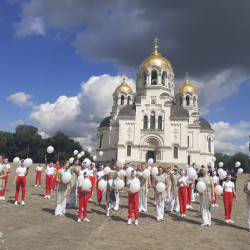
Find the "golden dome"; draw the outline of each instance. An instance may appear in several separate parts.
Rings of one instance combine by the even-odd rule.
[[[128,94],[132,94],[133,92],[131,88],[125,81],[125,77],[124,76],[123,81],[116,89],[115,92],[118,94],[122,92]]]
[[[166,58],[162,57],[161,53],[158,52],[158,38],[155,38],[154,40],[155,44],[153,53],[141,63],[140,68],[145,68],[147,69],[151,67],[152,66],[157,66],[162,69],[163,68],[168,68],[173,74],[173,68],[171,64]]]
[[[188,78],[188,73],[186,73],[186,79],[184,83],[180,86],[177,92],[177,94],[180,93],[184,94],[187,93],[195,94],[196,92],[196,88],[189,83]]]

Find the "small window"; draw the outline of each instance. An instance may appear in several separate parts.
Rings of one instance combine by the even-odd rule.
[[[127,101],[127,105],[131,104],[130,103],[131,98],[132,97],[128,96]]]
[[[145,87],[147,78],[145,71],[143,74],[143,84]]]
[[[182,106],[182,99],[181,95],[179,100],[180,106]]]
[[[153,112],[155,111],[151,112],[150,119],[150,129],[155,129],[155,112]]]
[[[103,147],[102,146],[103,134],[100,135],[99,144],[99,148]]]
[[[211,152],[211,138],[209,138],[208,143],[208,151]]]
[[[187,140],[188,148],[190,145],[190,137],[188,135]]]
[[[153,70],[151,76],[151,85],[157,85],[157,71],[155,70]]]
[[[128,145],[127,148],[127,156],[131,156],[131,145]]]
[[[188,164],[189,166],[191,162],[191,158],[189,154],[188,156]]]
[[[196,107],[196,97],[194,95],[193,102],[194,107]]]
[[[145,129],[149,128],[148,127],[148,117],[146,116],[144,116],[143,127]]]
[[[162,85],[165,86],[167,85],[166,82],[167,75],[165,71],[164,70],[162,77]]]
[[[121,105],[124,105],[124,95],[122,95],[121,98]]]
[[[188,96],[186,96],[186,105],[189,106],[190,104],[190,97]]]
[[[162,116],[159,116],[158,119],[158,129],[161,130],[162,130]]]
[[[174,159],[178,159],[178,148],[176,147],[174,147]]]

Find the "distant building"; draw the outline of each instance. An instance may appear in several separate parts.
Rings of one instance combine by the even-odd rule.
[[[152,54],[142,62],[137,73],[136,88],[135,95],[125,80],[118,86],[113,94],[113,104],[110,116],[103,120],[98,128],[97,155],[100,150],[104,153],[100,160],[104,161],[113,159],[124,158],[127,162],[140,161],[146,161],[152,157],[156,162],[174,164],[184,165],[195,163],[199,165],[211,162],[214,154],[214,131],[211,127],[208,121],[200,117],[198,105],[198,95],[195,87],[190,84],[187,73],[185,82],[181,85],[176,93],[174,93],[175,82],[174,79],[174,72],[171,63],[158,52],[158,48],[157,39],[155,39],[155,46]]]

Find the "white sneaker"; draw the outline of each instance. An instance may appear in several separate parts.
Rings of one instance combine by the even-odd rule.
[[[109,212],[108,211],[106,215],[107,215],[108,218],[109,216]]]
[[[225,223],[229,223],[229,219],[228,221],[226,218]]]
[[[197,193],[197,196],[199,196],[199,193]]]
[[[49,197],[46,195],[45,194],[44,199],[47,199]]]
[[[138,226],[138,220],[136,218],[135,222],[135,226]]]
[[[2,200],[6,201],[5,200],[5,197],[3,195]]]
[[[212,207],[215,207],[214,203],[213,205],[212,203]]]
[[[90,199],[88,200],[92,202],[92,198],[88,198]]]
[[[202,226],[206,226],[203,222],[201,225]]]
[[[114,207],[114,210],[117,211],[118,209],[118,207]]]
[[[183,216],[185,219],[186,215],[187,214],[183,214],[182,218]]]
[[[16,200],[14,204],[16,207],[18,204],[18,202]]]
[[[41,185],[39,185],[39,188],[41,188]]]
[[[190,205],[186,205],[186,209],[189,209],[190,207]]]
[[[77,222],[80,223],[81,223],[81,218],[78,218]]]
[[[189,209],[193,209],[194,208],[190,205],[189,204]]]
[[[156,205],[156,201],[154,201],[154,205]]]
[[[206,225],[209,227],[211,227],[211,224]]]
[[[131,219],[128,219],[127,225],[131,225],[132,221]]]
[[[3,198],[4,197],[0,196],[0,200],[3,200]]]
[[[49,196],[48,194],[47,199],[50,199],[50,195]]]
[[[37,185],[34,186],[37,187]]]
[[[84,221],[89,222],[90,220],[86,218],[84,218]]]
[[[24,206],[25,204],[25,202],[23,201],[21,201],[21,205]]]
[[[219,207],[219,205],[215,204],[214,205],[215,207]]]
[[[230,219],[228,220],[230,224],[231,223],[234,224],[235,222]]]

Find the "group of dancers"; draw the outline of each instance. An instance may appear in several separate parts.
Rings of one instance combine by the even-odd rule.
[[[180,169],[176,166],[172,167],[158,167],[158,174],[153,176],[144,177],[143,171],[150,168],[144,163],[137,167],[133,166],[131,173],[126,175],[123,166],[113,166],[106,176],[104,172],[104,167],[100,162],[97,166],[93,163],[84,162],[80,165],[78,159],[74,160],[73,166],[66,160],[60,168],[58,161],[55,166],[51,161],[48,165],[45,156],[46,178],[45,199],[50,199],[52,189],[56,190],[56,203],[55,216],[63,216],[66,212],[66,197],[70,195],[69,207],[76,206],[78,196],[78,209],[77,222],[90,221],[87,217],[87,210],[88,202],[92,200],[93,191],[95,186],[97,193],[97,200],[96,205],[100,205],[104,194],[106,195],[107,211],[107,216],[112,216],[114,210],[118,210],[120,202],[120,194],[126,188],[128,195],[128,225],[132,224],[132,212],[134,212],[134,225],[139,226],[139,212],[147,212],[148,196],[149,189],[154,190],[154,203],[156,206],[156,221],[164,221],[164,213],[176,210],[181,218],[186,218],[187,209],[193,209],[191,204],[196,194],[200,199],[200,209],[202,217],[202,222],[201,226],[211,226],[211,207],[218,207],[216,200],[217,198],[214,189],[217,185],[221,184],[223,188],[223,199],[225,211],[225,223],[234,223],[231,218],[232,209],[234,197],[237,203],[238,200],[235,188],[235,183],[231,181],[231,174],[228,173],[225,180],[221,181],[216,170],[212,171],[203,166],[195,178],[189,178],[184,169]],[[14,205],[18,205],[18,199],[20,188],[22,189],[21,205],[25,205],[25,197],[26,177],[30,169],[24,166],[24,161],[21,160],[14,179],[16,186],[15,201]],[[11,172],[11,168],[8,163],[8,159],[0,157],[0,200],[5,200],[5,191],[8,180],[8,176]],[[244,191],[247,195],[247,207],[249,231],[250,231],[250,178],[244,185]],[[42,163],[35,168],[36,174],[36,178],[35,187],[41,187],[41,174],[43,170]],[[196,185],[198,181],[203,181],[206,186],[205,192],[199,193],[196,189]],[[87,191],[81,188],[84,179],[89,179],[91,182],[91,186]],[[65,172],[71,173],[71,180],[67,183],[63,182],[62,177]],[[107,183],[105,190],[99,190],[98,184],[101,180],[105,180]],[[118,180],[122,180],[126,183],[124,189],[118,189],[116,185]],[[160,192],[156,188],[158,183],[163,183],[165,187],[164,191]],[[136,183],[140,186],[137,192],[131,192],[131,187]]]

